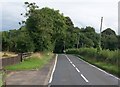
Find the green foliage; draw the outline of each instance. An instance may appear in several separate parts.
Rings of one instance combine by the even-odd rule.
[[[16,51],[19,52],[33,52],[34,50],[34,45],[32,41],[32,40],[29,35],[24,33],[25,32],[20,32],[17,38],[20,38],[16,40],[16,49],[17,47]]]
[[[3,31],[5,32],[2,32],[2,46],[3,50],[2,48],[3,51],[8,51],[9,49],[9,42],[10,44],[9,37],[9,33],[7,31]]]
[[[88,57],[92,59],[92,58],[97,60],[100,61],[106,62],[111,64],[118,65],[119,61],[118,63],[119,57],[120,55],[118,54],[120,51],[118,50],[113,51],[107,50],[102,50],[98,53],[96,48],[80,48],[78,49],[68,49],[67,48],[66,53],[73,54],[77,54],[83,56]]]
[[[81,34],[80,36],[79,43],[80,47],[93,47],[94,45],[93,41],[89,38],[88,38],[84,35]]]
[[[93,27],[87,26],[84,31],[85,32],[94,32],[95,34],[95,29]]]
[[[115,50],[118,49],[118,38],[116,36],[112,35],[102,35],[102,48],[105,49]]]
[[[61,41],[57,39],[61,39],[64,40],[65,38],[65,33],[66,29],[65,20],[64,16],[59,13],[59,11],[56,11],[52,9],[45,7],[47,8],[43,8],[39,10],[35,10],[30,16],[27,20],[26,23],[27,28],[34,42],[36,47],[36,51],[41,51],[50,50],[50,51],[54,49],[53,46],[54,48],[54,44],[57,45],[56,43],[63,43],[58,41]]]
[[[66,53],[74,54],[78,54],[84,56],[95,57],[97,53],[97,49],[93,48],[80,48],[78,49],[68,49],[67,48]]]
[[[111,51],[109,50],[102,50],[98,53],[96,48],[82,48],[78,49],[68,49],[67,48],[66,53],[70,54],[74,54],[77,55],[84,60],[89,62],[107,71],[118,76],[120,76],[119,73],[120,75],[120,68],[119,67],[120,65],[119,60],[120,62],[120,58],[119,55],[120,57],[119,51],[120,53],[120,50]]]
[[[112,35],[116,36],[115,30],[114,32],[112,29],[108,28],[102,32],[102,35]]]
[[[119,51],[118,50],[114,51],[107,50],[104,50],[100,51],[100,52],[98,56],[98,58],[101,58],[102,60],[112,64],[118,64],[118,56],[119,58],[118,53]]]
[[[20,28],[22,29],[16,30],[11,30],[7,32],[5,30],[2,34],[2,47],[3,49],[1,50],[5,51],[20,52],[33,52],[34,50],[34,45],[26,29],[25,28],[25,27]]]
[[[118,41],[117,45],[119,50],[120,48],[120,35],[117,36]]]
[[[39,8],[35,3],[31,3],[25,2],[26,9],[27,9],[26,13],[22,14],[24,13],[20,14],[26,17],[26,20],[19,24],[25,24],[21,28],[17,30],[3,31],[2,34],[2,45],[3,51],[24,52],[35,51],[46,51],[61,52],[59,53],[63,52],[63,50],[71,48],[80,48],[84,47],[91,48],[97,48],[97,52],[101,51],[101,47],[103,49],[115,50],[120,49],[119,41],[120,36],[116,35],[114,31],[113,30],[109,28],[103,31],[102,34],[101,42],[101,46],[99,46],[100,36],[98,33],[96,33],[94,28],[90,26],[86,26],[86,28],[82,28],[74,27],[74,25],[72,21],[69,17],[66,17],[57,10],[51,9],[47,7],[40,9]],[[0,34],[1,36],[1,32]]]

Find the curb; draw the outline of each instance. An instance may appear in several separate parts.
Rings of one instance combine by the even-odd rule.
[[[45,80],[44,85],[49,85],[49,80],[54,66],[55,63],[56,53],[53,59],[55,60],[52,60],[52,63],[47,76]]]

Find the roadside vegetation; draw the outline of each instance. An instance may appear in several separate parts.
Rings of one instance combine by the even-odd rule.
[[[2,37],[2,51],[15,52],[15,53],[28,52],[32,52],[51,51],[58,53],[62,53],[64,49],[73,48],[87,47],[91,47],[98,48],[99,44],[100,34],[95,32],[95,28],[90,26],[87,26],[83,28],[75,27],[70,17],[66,16],[65,16],[57,10],[52,9],[48,7],[45,7],[40,9],[35,3],[31,3],[25,2],[26,9],[28,9],[25,13],[21,13],[22,16],[24,16],[26,20],[24,20],[21,22],[19,22],[19,23],[21,27],[20,29],[16,29],[7,31],[4,31],[0,32],[0,34]],[[101,44],[102,48],[106,49],[115,50],[119,48],[120,48],[120,44],[118,44],[118,40],[120,37],[119,35],[115,35],[117,34],[110,28],[108,28],[103,31],[102,30]]]
[[[53,57],[53,53],[49,53],[45,52],[47,53],[35,53],[31,55],[33,56],[29,56],[31,57],[24,60],[24,61],[18,64],[7,66],[4,68],[7,70],[33,70],[31,69],[35,70],[33,69],[37,70],[35,69],[40,69],[46,64],[50,61],[50,59],[54,58]]]
[[[3,79],[4,80],[5,80],[4,76],[5,78],[5,73],[2,71],[0,71],[0,87],[2,87],[4,83]]]
[[[96,48],[80,48],[78,49],[68,49],[67,48],[66,53],[70,54],[74,54],[81,58],[82,59],[88,62],[101,68],[104,69],[104,70],[109,72],[115,75],[120,77],[120,66],[119,68],[120,64],[119,61],[120,59],[119,58],[120,54],[117,53],[120,52],[120,50],[111,51],[109,50],[102,50],[98,52]]]
[[[66,16],[58,11],[60,10],[55,10],[48,7],[40,8],[34,3],[31,3],[25,2],[25,6],[27,10],[25,13],[21,13],[21,15],[25,17],[26,20],[24,20],[21,22],[19,22],[21,28],[7,31],[4,31],[0,32],[0,34],[2,37],[2,51],[14,52],[16,53],[33,52],[42,52],[47,51],[57,53],[62,53],[66,48],[67,53],[76,54],[82,56],[85,60],[90,62],[104,69],[117,75],[120,72],[117,70],[118,66],[117,65],[119,60],[118,59],[118,53],[120,49],[120,35],[117,35],[113,29],[109,28],[105,29],[100,33],[102,34],[96,32],[94,27],[90,26],[82,27],[84,28],[75,27],[70,17]],[[5,68],[9,70],[26,69],[34,69],[39,67],[43,64],[44,66],[45,61],[49,60],[46,55],[43,55],[41,59],[40,59],[36,57],[32,57],[21,63],[14,66],[9,66]],[[101,34],[101,38],[100,37]]]
[[[0,87],[3,85],[2,78],[2,73],[0,71]]]

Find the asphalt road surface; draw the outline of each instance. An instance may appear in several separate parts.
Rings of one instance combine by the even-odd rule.
[[[53,68],[55,68],[53,71],[52,79],[50,83],[51,87],[53,85],[72,85],[76,86],[81,85],[83,87],[85,85],[103,85],[107,87],[113,87],[111,86],[116,87],[112,85],[118,85],[119,81],[120,81],[118,77],[117,79],[116,77],[111,75],[111,74],[105,72],[96,67],[95,67],[90,64],[85,62],[77,57],[71,55],[59,54],[57,57],[57,61],[55,65],[57,65]]]

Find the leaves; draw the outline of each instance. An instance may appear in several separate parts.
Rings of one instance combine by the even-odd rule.
[[[47,7],[41,8],[43,9],[37,9],[39,8],[35,3],[31,3],[25,2],[26,9],[26,13],[21,13],[21,15],[26,17],[26,20],[18,23],[22,26],[20,29],[16,30],[4,31],[2,35],[2,42],[3,50],[6,51],[22,52],[37,51],[46,51],[63,52],[63,50],[70,48],[93,47],[96,48],[98,48],[100,37],[101,36],[97,33],[96,33],[94,28],[90,26],[86,26],[86,28],[83,28],[75,27],[70,17],[66,17],[57,10],[51,9]],[[115,50],[119,47],[120,48],[119,44],[118,43],[118,38],[120,38],[120,36],[117,36],[113,30],[109,28],[102,32],[102,40],[101,38],[102,48],[105,49]],[[25,24],[24,25],[24,26],[21,25]]]

